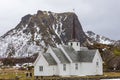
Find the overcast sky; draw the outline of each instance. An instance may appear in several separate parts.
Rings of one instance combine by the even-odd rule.
[[[120,0],[0,0],[0,36],[7,32],[9,30],[13,28],[20,22],[21,18],[27,14],[36,14],[37,10],[49,11],[56,12],[65,12],[72,11],[72,13],[74,8],[75,10],[75,12],[78,16],[84,30],[85,31],[90,30],[98,34],[103,35],[112,39],[119,40],[120,40]]]

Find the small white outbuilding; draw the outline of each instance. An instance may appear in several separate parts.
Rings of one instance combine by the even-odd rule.
[[[67,44],[69,45],[59,45],[59,47],[53,47],[49,46],[48,50],[44,53],[40,53],[34,64],[34,76],[55,76],[53,75],[60,76],[79,76],[96,75],[103,75],[103,70],[102,59],[98,50],[90,50],[85,47],[80,47],[80,42],[76,41],[71,41]]]

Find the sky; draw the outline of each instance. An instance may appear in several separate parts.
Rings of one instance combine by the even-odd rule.
[[[92,31],[96,33],[107,37],[111,39],[118,40],[120,40],[120,0],[0,0],[0,36],[1,36],[7,32],[9,30],[15,27],[20,21],[22,17],[28,14],[36,14],[38,10],[46,11],[50,11],[59,13],[64,12],[75,12],[77,15],[79,19],[84,31]],[[75,11],[72,10],[74,9]]]

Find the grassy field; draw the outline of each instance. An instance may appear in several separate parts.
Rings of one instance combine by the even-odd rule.
[[[20,80],[34,80],[33,70],[31,71],[32,73],[32,77],[30,78],[26,77],[26,73],[29,71],[23,70],[17,70],[10,68],[12,69],[0,69],[0,79],[4,80],[2,79],[6,80],[4,79],[15,79],[17,76],[19,79]],[[120,77],[120,72],[104,72],[104,75],[100,76],[85,76],[80,78],[100,78],[113,77]],[[72,77],[73,78],[76,76]]]
[[[100,76],[99,75],[97,76],[86,76],[89,78],[115,78],[119,77],[120,79],[120,72],[104,72],[104,74]],[[86,77],[85,75],[84,77]]]
[[[0,72],[0,79],[12,79],[19,78],[19,80],[34,80],[33,71],[31,71],[32,73],[32,77],[30,78],[31,77],[26,77],[26,73],[28,73],[28,71],[24,70],[17,70],[10,68],[12,69],[1,69]]]
[[[120,49],[116,49],[118,48],[114,49],[114,53],[116,56],[120,56]]]

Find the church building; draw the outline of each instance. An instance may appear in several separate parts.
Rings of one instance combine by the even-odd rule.
[[[58,47],[54,47],[50,46],[49,47],[45,53],[39,53],[39,55],[35,62],[34,63],[34,76],[64,76],[79,76],[96,75],[103,75],[103,68],[102,59],[100,54],[98,50],[97,49],[93,50],[89,50],[87,47],[83,47],[79,46],[81,45],[79,41],[76,39],[75,34],[75,27],[73,26],[72,38],[68,43],[67,45],[59,45]],[[74,25],[74,22],[73,23]]]

